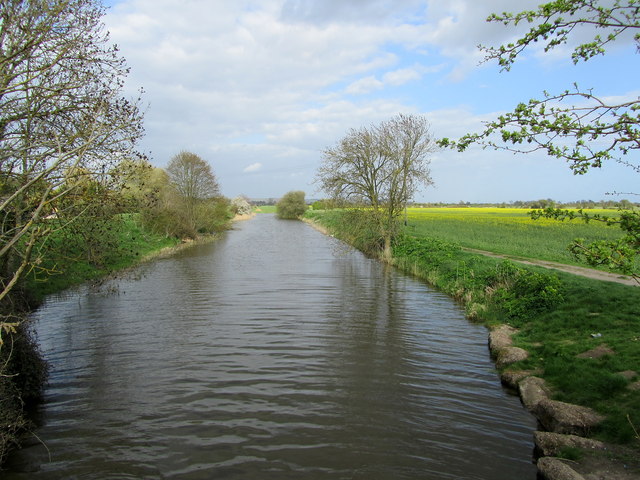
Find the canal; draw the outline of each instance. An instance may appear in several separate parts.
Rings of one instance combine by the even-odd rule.
[[[301,222],[280,220],[264,213],[237,225],[217,242],[189,248],[172,257],[150,263],[97,289],[85,288],[49,299],[33,316],[38,339],[51,370],[35,440],[11,457],[5,479],[439,479],[535,479],[535,468],[531,462],[534,421],[516,398],[503,391],[489,356],[485,328],[467,321],[459,304],[425,284],[366,257]]]

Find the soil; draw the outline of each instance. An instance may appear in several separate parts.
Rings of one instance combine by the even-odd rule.
[[[233,219],[234,223],[236,221],[241,221],[248,220],[254,217],[256,213],[255,212],[251,212],[253,213],[241,215],[237,214]]]
[[[584,267],[569,265],[548,261],[542,260],[524,259],[507,255],[493,253],[488,251],[466,248],[463,249],[468,252],[498,258],[505,259],[524,264],[543,267],[557,270],[576,275],[597,280],[614,282],[634,286],[640,286],[640,283],[632,277],[613,273],[606,272]]]
[[[602,479],[611,480],[636,480],[640,479],[640,461],[637,452],[624,447],[619,446],[607,445],[607,452],[594,452],[586,455],[575,463],[570,463],[571,468],[583,476],[585,480],[598,480]]]

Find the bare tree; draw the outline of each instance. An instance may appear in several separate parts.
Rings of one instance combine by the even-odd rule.
[[[431,185],[432,181],[430,175],[430,156],[435,147],[429,124],[425,117],[400,114],[378,125],[353,129],[333,147],[326,149],[323,153],[323,161],[317,173],[316,179],[322,190],[336,200],[368,206],[372,222],[376,223],[381,242],[385,257],[390,257],[391,242],[397,230],[397,221],[407,203],[413,196],[419,187]]]
[[[139,99],[129,100],[122,96],[123,82],[128,70],[116,47],[112,46],[101,22],[104,9],[97,0],[5,0],[0,3],[0,302],[3,316],[12,309],[6,303],[12,290],[37,261],[37,248],[51,232],[71,223],[85,212],[71,201],[83,184],[82,177],[105,185],[111,167],[124,156],[132,154],[136,141],[143,135],[142,116],[139,107]]]
[[[200,200],[209,199],[219,195],[219,185],[210,165],[204,160],[196,154],[187,151],[183,151],[173,157],[167,168],[167,172],[172,183],[180,195],[189,199]]]

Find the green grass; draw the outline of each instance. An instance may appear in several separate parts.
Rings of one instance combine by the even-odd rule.
[[[394,248],[394,262],[400,268],[427,281],[440,290],[463,302],[469,317],[488,326],[505,323],[518,328],[515,344],[531,353],[529,359],[507,368],[538,370],[552,388],[556,399],[593,408],[608,417],[604,423],[593,435],[604,440],[619,443],[636,442],[634,428],[640,429],[640,391],[628,389],[629,384],[639,378],[626,379],[619,373],[630,370],[640,374],[640,288],[579,277],[538,267],[522,266],[494,258],[467,252],[460,245],[496,251],[491,245],[464,238],[458,243],[453,235],[454,227],[461,233],[465,223],[480,225],[475,231],[486,230],[487,218],[480,222],[473,212],[466,222],[459,217],[445,229],[434,227],[434,237],[426,236],[427,218],[417,235],[400,238]],[[503,232],[510,230],[509,222],[514,223],[512,214],[507,211],[504,215],[496,214],[496,222],[492,224],[497,244],[505,248],[504,253],[514,253],[501,238]],[[340,237],[340,211],[326,211],[306,214],[324,225]],[[534,235],[535,229],[527,228],[528,253],[538,259],[544,249],[537,244],[547,242],[548,235]],[[597,359],[580,358],[576,355],[605,344],[615,353]],[[446,242],[437,232],[447,230]],[[433,223],[442,225],[446,222],[435,219]]]
[[[568,246],[575,238],[582,238],[588,241],[617,239],[622,236],[621,229],[613,227],[608,227],[598,222],[585,223],[579,220],[558,221],[546,219],[533,220],[529,216],[527,209],[499,208],[409,208],[408,213],[408,225],[405,230],[408,234],[419,237],[434,237],[451,242],[455,242],[464,247],[484,250],[519,257],[545,260],[576,265],[580,265],[568,250]],[[614,210],[590,210],[591,213],[605,213],[613,216],[618,212]]]
[[[179,243],[178,239],[152,233],[144,229],[137,220],[137,215],[126,214],[116,217],[113,225],[109,232],[109,244],[113,246],[107,250],[99,263],[88,261],[81,241],[76,238],[70,238],[57,234],[50,236],[43,251],[42,259],[26,278],[27,291],[32,299],[39,301],[47,294],[58,292],[75,285],[102,277],[108,274],[134,265],[147,255],[167,247],[174,246]]]
[[[267,205],[269,206],[264,206],[256,207],[255,211],[257,212],[255,213],[276,213],[277,209],[278,208],[274,205]]]
[[[564,302],[552,311],[517,325],[521,329],[515,343],[531,353],[530,359],[515,368],[543,369],[545,378],[554,386],[557,400],[591,407],[608,416],[599,434],[606,439],[624,443],[633,440],[634,433],[626,417],[630,415],[635,425],[640,425],[640,392],[627,389],[629,382],[619,372],[634,371],[640,374],[640,288],[559,274],[565,289]],[[597,359],[580,358],[576,355],[603,345],[609,347],[614,353]]]

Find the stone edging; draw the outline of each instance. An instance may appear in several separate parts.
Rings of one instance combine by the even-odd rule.
[[[503,371],[500,378],[504,385],[517,392],[524,406],[538,421],[540,430],[534,432],[534,454],[540,478],[548,480],[586,480],[591,478],[624,479],[636,479],[640,478],[632,472],[613,473],[609,476],[600,476],[598,471],[595,476],[584,472],[584,468],[578,468],[582,473],[576,470],[578,462],[571,462],[558,458],[564,449],[575,448],[585,451],[598,451],[605,452],[611,450],[610,446],[595,440],[586,438],[591,430],[604,420],[603,416],[589,408],[550,399],[552,393],[551,389],[542,378],[536,376],[536,371]],[[488,339],[491,355],[496,361],[496,367],[500,370],[510,364],[528,358],[528,352],[512,345],[512,336],[517,333],[516,329],[507,325],[502,325],[491,330]]]

